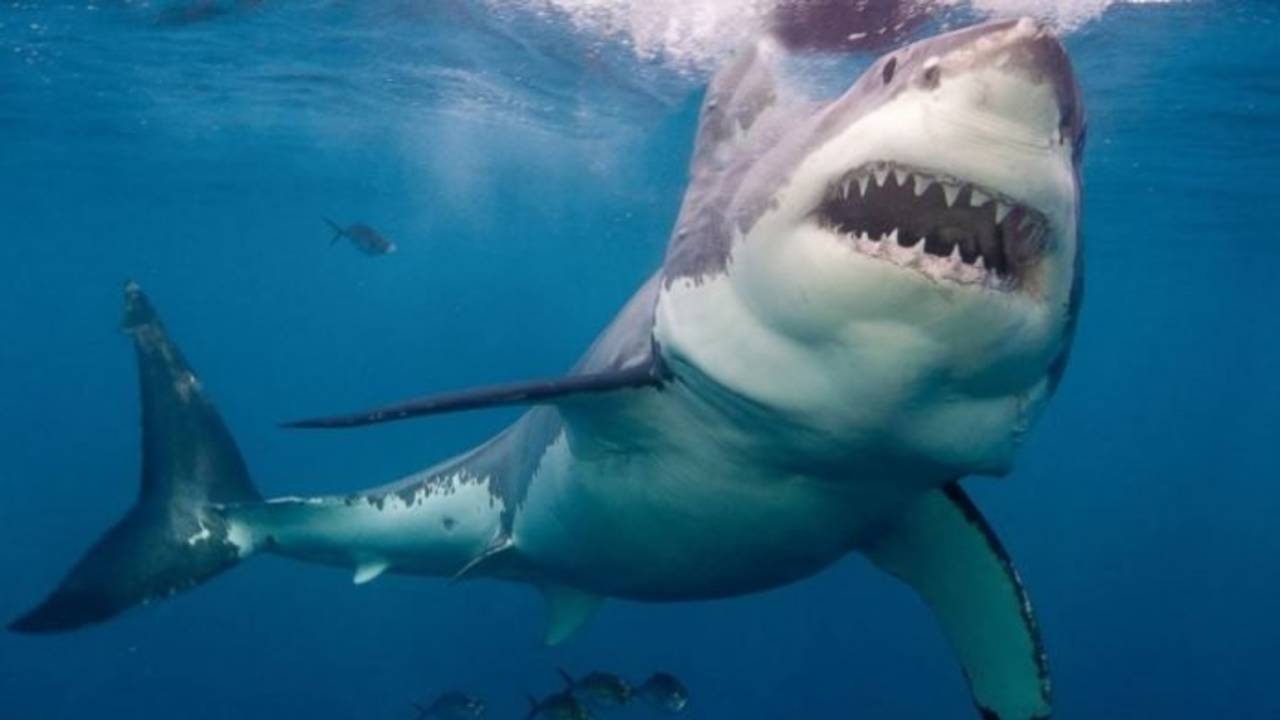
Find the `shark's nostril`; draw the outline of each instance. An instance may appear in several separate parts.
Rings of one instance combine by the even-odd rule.
[[[892,80],[896,69],[897,62],[896,58],[890,58],[886,64],[882,73],[884,82],[887,86]]]
[[[939,86],[941,75],[940,61],[935,57],[931,57],[923,64],[923,71],[921,75],[921,85],[927,89],[933,89]]]

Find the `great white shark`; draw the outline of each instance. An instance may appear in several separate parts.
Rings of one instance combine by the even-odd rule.
[[[957,482],[966,476],[1007,474],[1018,447],[1060,382],[1081,303],[1080,166],[1085,130],[1080,97],[1067,54],[1048,28],[1023,18],[984,24],[927,39],[883,55],[837,98],[815,102],[783,80],[781,46],[766,38],[743,52],[713,78],[704,98],[687,190],[663,265],[635,294],[567,376],[445,393],[363,413],[293,423],[302,427],[342,427],[501,404],[532,405],[521,418],[481,446],[386,486],[347,495],[262,499],[232,437],[137,284],[126,286],[124,328],[133,340],[140,370],[144,455],[140,496],[130,512],[89,550],[47,599],[9,626],[19,632],[67,631],[194,586],[252,555],[265,552],[350,569],[359,584],[389,572],[456,578],[495,578],[537,585],[550,600],[549,642],[568,637],[607,596],[658,602],[719,598],[800,581],[855,551],[914,588],[934,612],[957,655],[982,718],[1027,720],[1051,714],[1049,673],[1030,602],[1002,544]]]

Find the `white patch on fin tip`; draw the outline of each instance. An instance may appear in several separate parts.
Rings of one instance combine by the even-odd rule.
[[[384,560],[378,560],[376,561],[366,562],[359,564],[356,568],[353,578],[353,584],[358,585],[362,585],[372,581],[385,572],[389,567],[389,563]]]

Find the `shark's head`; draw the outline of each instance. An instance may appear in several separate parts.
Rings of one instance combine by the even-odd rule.
[[[664,270],[664,288],[658,304],[657,341],[672,366],[757,405],[821,453],[862,452],[869,446],[951,472],[1006,472],[1016,446],[1061,377],[1080,299],[1080,166],[1085,126],[1078,89],[1064,48],[1046,28],[1025,19],[984,24],[925,40],[880,57],[842,96],[825,103],[795,103],[779,79],[777,50],[766,41],[752,49],[713,82],[705,102],[691,184]]]

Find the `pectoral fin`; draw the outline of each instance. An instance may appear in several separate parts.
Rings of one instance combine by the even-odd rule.
[[[894,526],[863,548],[875,565],[910,584],[933,610],[962,665],[975,702],[984,720],[1044,720],[1051,716],[1049,671],[1029,599],[1003,546],[960,486],[953,484],[916,502]]]
[[[603,597],[560,585],[548,585],[543,587],[548,606],[548,624],[544,640],[545,644],[549,646],[559,645],[579,630],[593,615],[603,601]]]
[[[552,403],[570,398],[634,388],[659,387],[663,378],[662,368],[655,360],[634,367],[553,378],[486,386],[436,394],[353,414],[286,422],[281,425],[288,428],[347,428],[424,416],[498,406]]]

